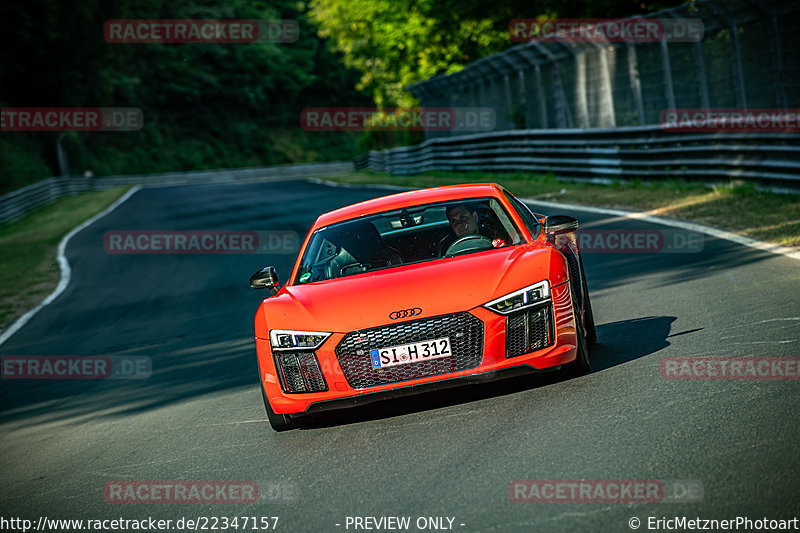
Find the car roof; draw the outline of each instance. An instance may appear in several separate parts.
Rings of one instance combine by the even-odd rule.
[[[493,197],[502,196],[503,190],[497,183],[468,183],[413,190],[381,197],[357,203],[320,215],[314,227],[320,227],[366,215],[423,204],[444,201],[481,197]]]

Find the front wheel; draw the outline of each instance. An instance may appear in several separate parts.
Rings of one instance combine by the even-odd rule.
[[[571,362],[566,365],[567,372],[571,374],[578,375],[584,374],[590,372],[590,365],[588,343],[582,326],[579,319],[580,315],[578,305],[573,295],[573,312],[577,341],[577,353],[575,361]]]
[[[287,415],[275,413],[269,402],[264,389],[263,382],[261,382],[261,387],[262,397],[269,422],[273,430],[277,432],[286,431],[297,427],[297,423]]]

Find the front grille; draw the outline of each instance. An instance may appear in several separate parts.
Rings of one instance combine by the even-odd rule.
[[[284,390],[289,393],[320,392],[328,390],[327,385],[314,352],[290,352],[275,354],[276,365],[279,370]]]
[[[358,389],[469,369],[477,366],[482,362],[484,325],[482,321],[468,313],[457,313],[347,333],[336,347],[335,352],[339,363],[350,386]],[[372,369],[370,350],[435,339],[449,336],[453,356],[421,361],[380,369]]]
[[[547,347],[553,342],[552,319],[552,305],[548,304],[508,315],[506,319],[506,358],[517,356]]]

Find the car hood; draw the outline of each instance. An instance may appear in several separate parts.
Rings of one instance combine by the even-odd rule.
[[[333,332],[345,332],[397,322],[469,310],[510,292],[549,277],[550,264],[553,258],[553,250],[550,246],[521,245],[502,249],[490,250],[469,255],[416,264],[304,285],[285,287],[275,297],[265,300],[262,307],[269,329],[291,329]],[[412,318],[391,320],[389,316],[392,312],[416,308],[422,310]]]

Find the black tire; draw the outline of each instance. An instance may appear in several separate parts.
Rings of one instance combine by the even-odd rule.
[[[578,305],[573,295],[573,314],[576,327],[577,345],[577,353],[576,360],[567,364],[566,369],[567,373],[574,375],[580,375],[588,373],[590,369],[589,350],[586,336],[579,320],[580,315]]]
[[[297,422],[287,415],[275,413],[271,407],[268,400],[263,386],[263,382],[261,382],[261,387],[262,397],[269,422],[273,430],[277,432],[287,431],[297,427]]]
[[[584,302],[585,335],[585,338],[589,346],[596,344],[597,338],[595,323],[588,289],[585,276],[581,264],[582,282],[583,286]]]

